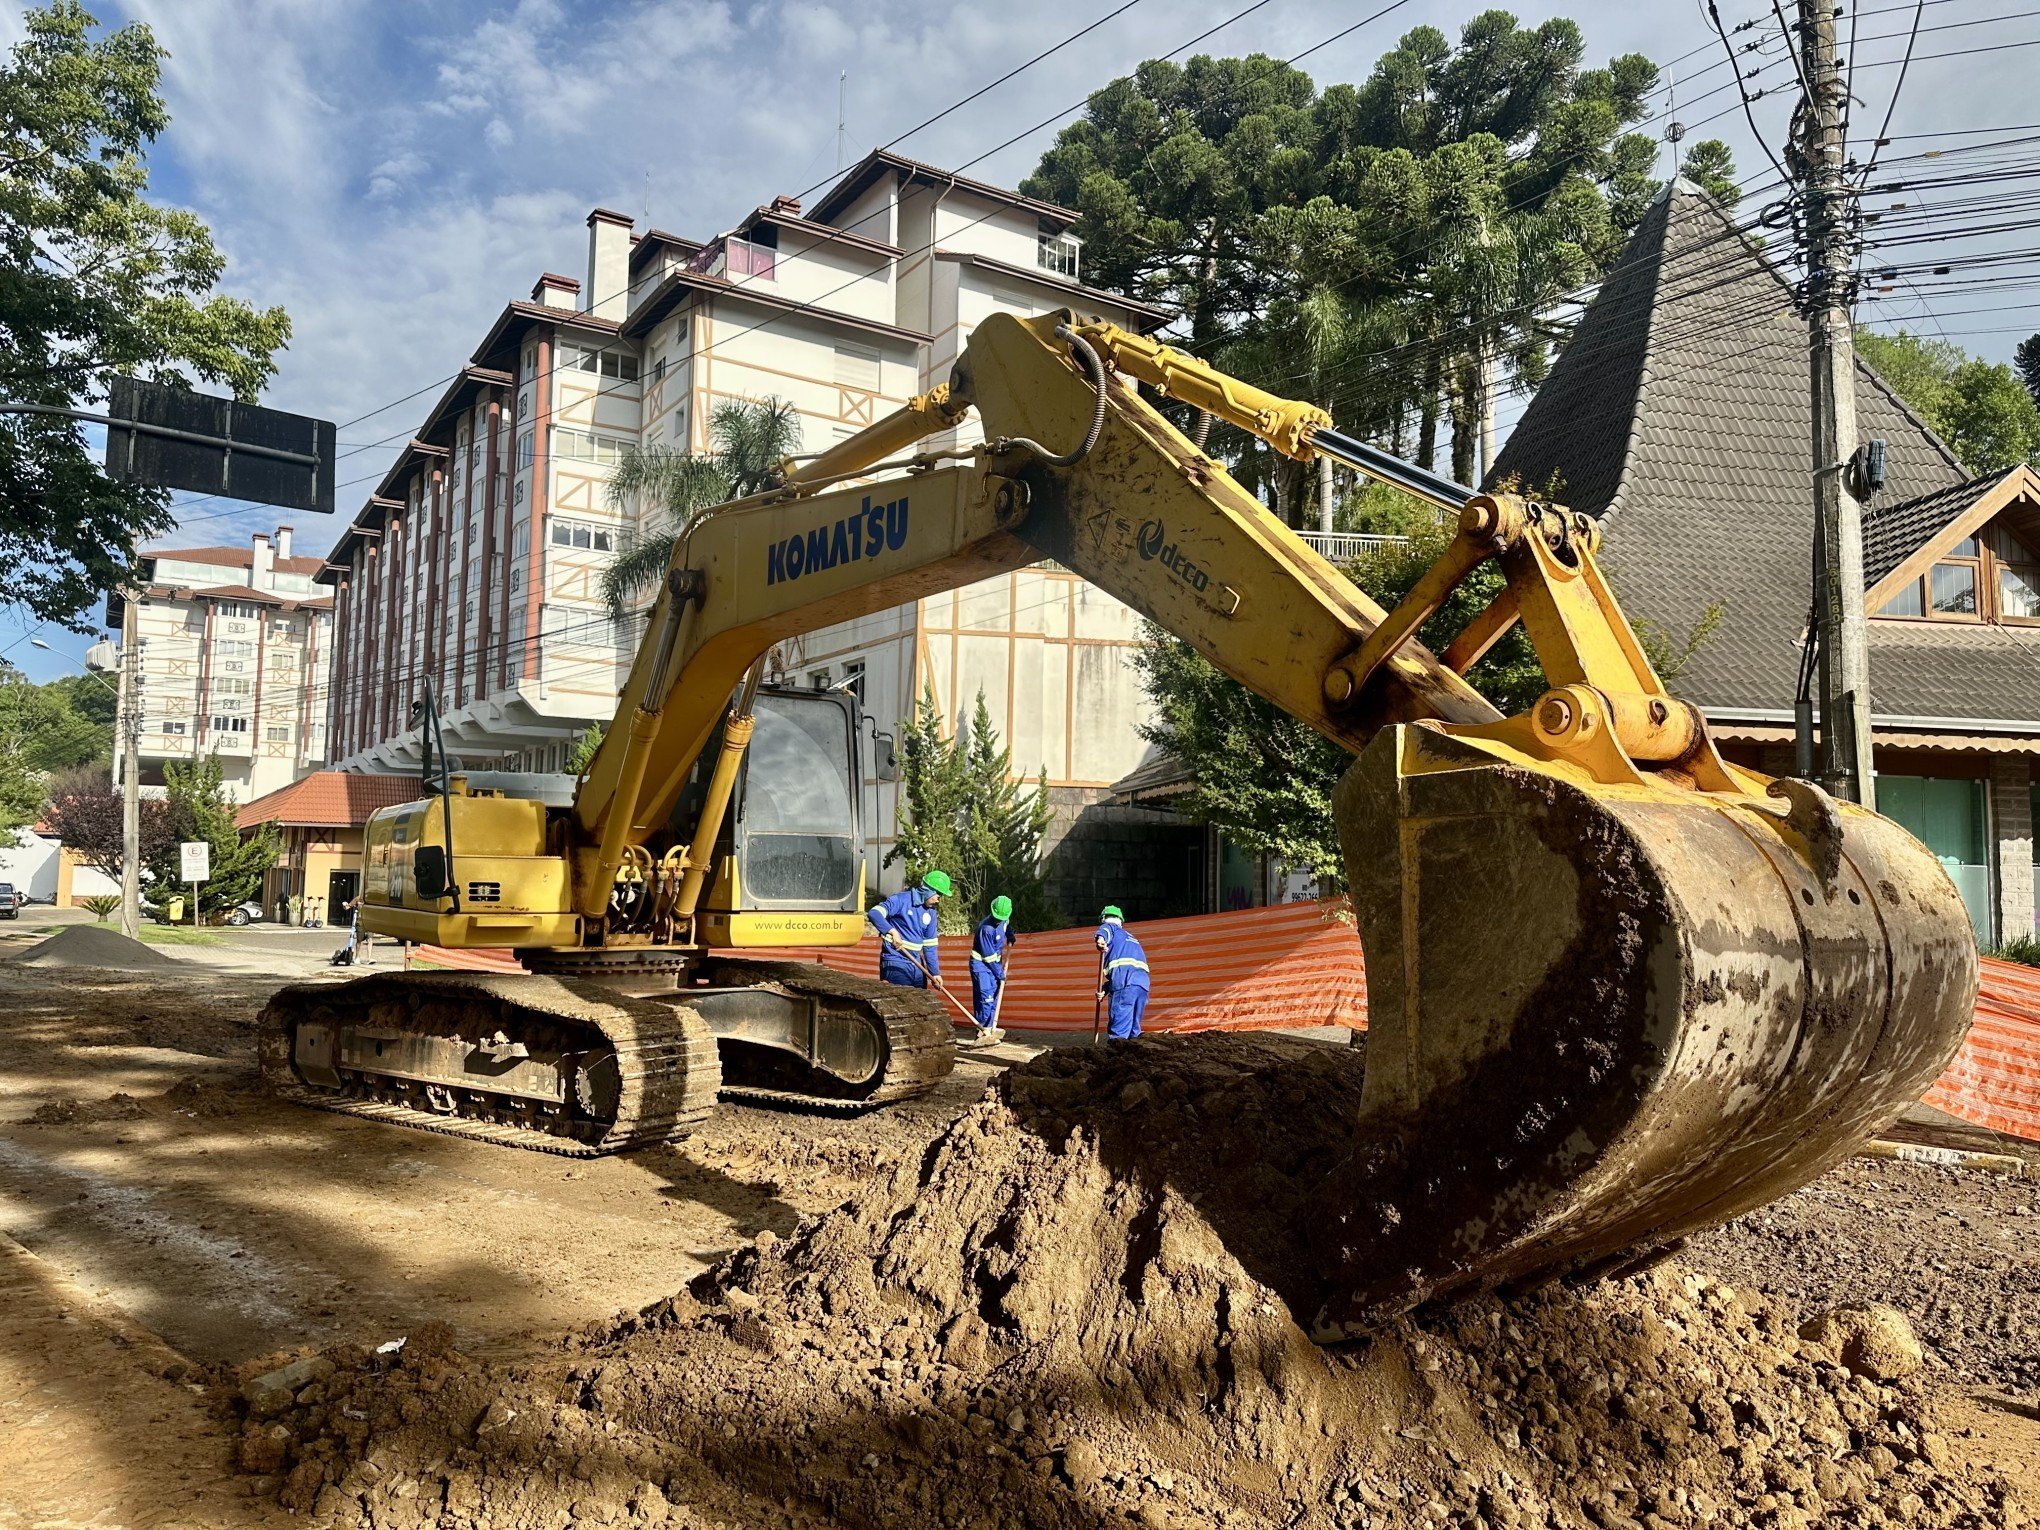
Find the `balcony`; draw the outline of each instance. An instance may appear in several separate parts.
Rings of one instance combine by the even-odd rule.
[[[1349,563],[1369,553],[1384,547],[1408,545],[1409,538],[1404,536],[1351,533],[1331,533],[1300,531],[1297,535],[1313,550],[1330,562],[1337,564]]]

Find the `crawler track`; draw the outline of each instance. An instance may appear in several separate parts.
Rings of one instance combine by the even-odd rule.
[[[697,1015],[677,1005],[629,998],[572,978],[445,973],[365,976],[343,984],[298,985],[278,991],[260,1017],[259,1048],[264,1082],[279,1096],[307,1106],[476,1140],[573,1157],[600,1156],[682,1138],[712,1111],[721,1079],[715,1037]],[[293,1058],[297,1026],[306,1022],[341,1023],[478,1044],[499,1030],[567,1052],[613,1051],[618,1076],[614,1114],[594,1116],[575,1106],[549,1112],[478,1089],[443,1090],[440,1109],[423,1104],[423,1091],[400,1080],[347,1069],[338,1088],[308,1080]]]
[[[821,1071],[800,1066],[797,1060],[737,1044],[723,1048],[725,1098],[839,1111],[867,1109],[926,1094],[952,1072],[956,1053],[955,1032],[942,1005],[925,992],[854,977],[820,964],[715,957],[702,962],[694,976],[712,986],[761,986],[814,997],[839,1014],[857,1014],[882,1024],[885,1038],[883,1064],[876,1078],[858,1086]]]

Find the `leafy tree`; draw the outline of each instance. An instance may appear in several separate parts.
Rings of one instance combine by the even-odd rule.
[[[652,523],[625,533],[616,555],[600,576],[600,590],[613,615],[620,617],[663,576],[677,543],[703,513],[720,503],[761,490],[800,444],[800,421],[795,407],[784,399],[768,398],[762,400],[726,399],[713,406],[708,427],[712,451],[693,453],[655,445],[628,448],[610,480],[607,493],[613,506],[626,512],[639,505],[656,506]]]
[[[2040,403],[2040,334],[2035,334],[2020,342],[2014,351],[2013,365],[2030,396]]]
[[[566,771],[577,775],[586,770],[605,736],[605,729],[598,723],[581,734],[576,740],[566,762]]]
[[[931,689],[924,689],[912,718],[901,724],[899,749],[902,798],[896,839],[883,864],[904,863],[909,881],[917,881],[928,869],[944,869],[962,886],[962,826],[968,802],[969,784],[963,760],[943,731],[943,719]],[[953,934],[969,928],[966,898],[946,899],[940,910],[943,929]]]
[[[1058,922],[1043,885],[1042,845],[1050,820],[1044,769],[1030,793],[1013,775],[1010,750],[1001,742],[982,693],[978,693],[969,727],[954,738],[945,737],[932,691],[924,691],[913,718],[901,728],[901,778],[904,794],[898,837],[885,862],[904,861],[912,879],[936,866],[950,873],[957,892],[940,907],[941,930],[953,934],[971,931],[994,895],[1004,894],[1014,901],[1013,925],[1021,929],[1048,929]]]
[[[962,901],[973,926],[995,895],[1008,895],[1014,906],[1013,925],[1022,930],[1046,929],[1058,923],[1044,887],[1042,846],[1051,818],[1043,766],[1030,793],[1013,774],[1010,748],[1003,744],[993,723],[982,691],[978,691],[967,740],[959,740],[968,792],[961,842],[964,869],[972,884],[971,895]]]
[[[84,409],[98,397],[108,374],[134,374],[184,386],[207,382],[251,399],[274,370],[273,356],[291,334],[287,315],[211,294],[225,267],[203,222],[189,211],[148,202],[145,151],[169,123],[158,89],[162,53],[148,27],[137,23],[98,36],[96,20],[74,0],[54,0],[23,17],[24,34],[0,69],[0,398],[51,406]],[[111,481],[88,454],[82,426],[59,416],[0,416],[0,578],[8,598],[41,619],[73,625],[98,596],[127,576],[135,543],[172,525],[164,491]]]
[[[190,889],[181,882],[179,843],[204,840],[210,844],[210,877],[199,889],[199,914],[222,911],[260,895],[263,875],[275,864],[282,850],[282,830],[274,820],[244,836],[235,826],[236,806],[224,789],[222,769],[216,752],[190,762],[166,762],[165,839],[143,857],[146,872],[144,898],[159,910],[175,895],[189,895]]]
[[[27,757],[36,768],[48,772],[99,762],[111,764],[116,697],[109,684],[89,674],[63,677],[37,687],[46,713],[32,734]]]
[[[1187,768],[1194,784],[1179,806],[1187,817],[1215,826],[1236,845],[1334,883],[1344,880],[1343,861],[1331,815],[1331,793],[1353,755],[1223,674],[1186,643],[1149,623],[1134,661],[1157,716],[1141,730],[1145,739],[1167,750]],[[1384,607],[1393,607],[1442,553],[1450,536],[1434,512],[1391,490],[1378,489],[1346,529],[1408,538],[1367,552],[1344,572]],[[1544,677],[1520,623],[1468,675],[1469,682],[1506,714],[1522,710],[1546,689]],[[1436,652],[1499,592],[1506,581],[1492,562],[1475,571],[1418,636]]]
[[[1903,331],[1888,335],[1859,329],[1856,334],[1857,350],[1906,403],[1926,421],[1973,473],[1993,472],[2034,457],[2040,449],[2040,408],[2010,366],[1971,357],[1947,339],[1930,339]]]
[[[118,881],[123,870],[123,798],[103,769],[86,766],[56,773],[50,780],[44,818],[61,843],[85,864]],[[177,841],[171,831],[168,806],[162,798],[144,797],[139,802],[140,857],[144,867],[161,862],[167,857],[174,867]]]
[[[13,667],[0,662],[0,848],[17,844],[19,831],[35,822],[43,802],[45,772],[38,758],[41,740],[53,709],[39,688],[27,683]]]
[[[1727,144],[1718,138],[1698,141],[1686,151],[1680,163],[1680,174],[1697,185],[1724,209],[1732,209],[1739,203],[1742,193],[1735,179],[1732,153]]]

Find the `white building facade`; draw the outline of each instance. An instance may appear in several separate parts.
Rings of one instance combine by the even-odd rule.
[[[219,755],[226,790],[241,803],[290,783],[326,760],[329,687],[333,664],[332,597],[313,581],[325,560],[294,553],[292,528],[283,525],[272,535],[256,532],[247,548],[222,546],[159,550],[143,554],[143,583],[133,595],[133,610],[124,614],[120,595],[109,600],[108,621],[117,633],[131,630],[137,648],[134,707],[139,711],[139,752],[143,784],[160,784],[164,762]]]
[[[879,150],[850,171],[808,212],[783,197],[706,243],[651,229],[602,208],[591,214],[585,277],[542,276],[528,301],[511,302],[331,553],[319,578],[335,588],[337,669],[329,707],[334,760],[346,770],[410,771],[421,757],[417,707],[429,682],[437,695],[449,748],[471,765],[560,770],[581,733],[610,719],[642,622],[610,620],[598,589],[602,569],[626,535],[661,519],[657,507],[613,505],[606,489],[612,466],[631,445],[708,450],[710,414],[721,400],[781,398],[797,410],[804,452],[825,450],[945,378],[976,324],[995,311],[1034,315],[1069,306],[1142,331],[1166,321],[1166,313],[1082,286],[1074,213]],[[1093,800],[1142,758],[1145,703],[1129,661],[1139,622],[1131,608],[1054,566],[1039,566],[813,634],[779,650],[780,680],[855,688],[880,728],[894,728],[927,689],[954,727],[982,692],[1020,770],[1073,804]],[[879,874],[895,832],[896,787],[870,781],[866,798],[873,884],[895,885],[899,868]]]

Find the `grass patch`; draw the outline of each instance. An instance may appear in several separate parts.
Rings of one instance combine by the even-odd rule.
[[[214,931],[203,929],[194,929],[187,925],[174,926],[145,922],[140,927],[140,939],[147,944],[170,946],[217,946],[226,944],[224,937]]]
[[[2029,934],[2015,937],[1987,953],[1993,957],[2034,967],[2040,967],[2040,938]]]

